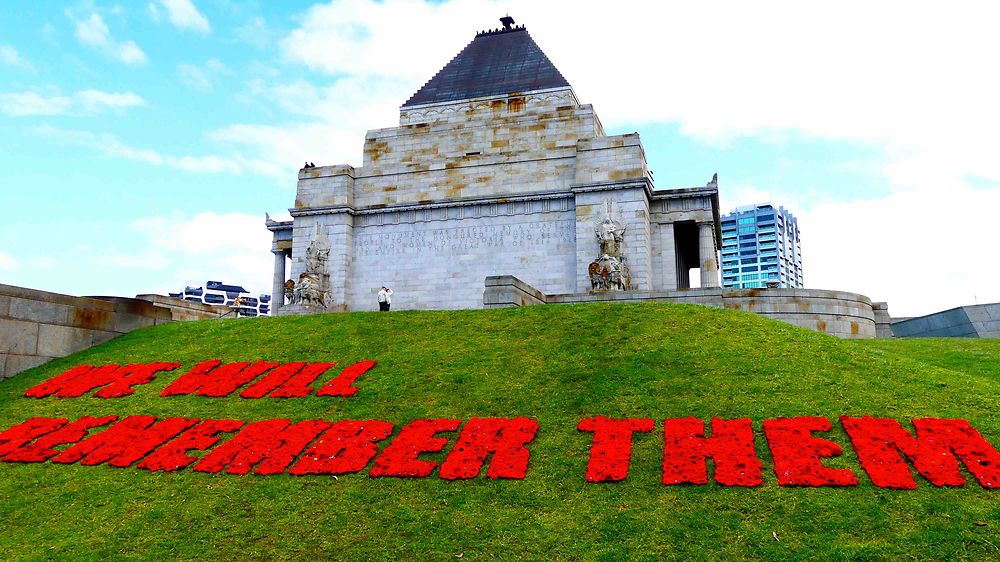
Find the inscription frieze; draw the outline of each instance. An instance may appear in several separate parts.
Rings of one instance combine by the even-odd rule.
[[[557,246],[561,244],[573,244],[575,240],[575,224],[571,221],[539,222],[502,225],[483,225],[393,232],[375,228],[375,232],[358,232],[355,237],[355,256],[368,256],[410,254],[443,254],[473,250],[501,251],[511,249],[539,246]]]

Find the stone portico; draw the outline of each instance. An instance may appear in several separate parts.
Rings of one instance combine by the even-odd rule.
[[[608,217],[621,228],[620,254],[601,263],[622,271],[631,290],[649,291],[687,288],[691,268],[701,268],[701,287],[719,286],[717,252],[721,238],[717,180],[695,188],[657,190],[647,166],[645,151],[637,133],[607,136],[592,106],[584,103],[523,28],[507,25],[505,29],[477,34],[471,43],[400,108],[399,127],[371,130],[366,134],[362,166],[320,166],[300,169],[292,222],[269,221],[275,256],[274,307],[281,313],[377,309],[376,292],[383,284],[394,289],[393,309],[445,309],[482,307],[485,277],[511,274],[547,294],[587,293],[595,288],[591,265],[602,258],[595,229]],[[321,309],[298,302],[282,307],[285,279],[297,282],[308,270],[307,249],[322,235],[329,245],[327,301]]]

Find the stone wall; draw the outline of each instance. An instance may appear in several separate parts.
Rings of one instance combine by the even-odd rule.
[[[62,357],[109,340],[134,329],[168,322],[194,320],[220,316],[220,310],[210,306],[157,295],[141,295],[137,298],[105,297],[78,297],[0,284],[0,378],[6,378],[55,358]]]
[[[418,211],[364,216],[354,222],[354,248],[347,301],[349,310],[377,310],[376,293],[383,284],[393,288],[393,309],[437,309],[478,308],[482,303],[482,280],[491,275],[514,274],[544,292],[572,292],[575,266],[575,223],[568,199],[553,199],[516,203],[495,203],[457,208],[463,218],[436,218],[434,212]],[[370,216],[379,220],[363,226],[357,226]]]
[[[637,291],[546,295],[515,277],[504,276],[487,278],[483,304],[486,308],[540,304],[592,302],[609,300],[627,302],[662,301],[701,305],[743,310],[812,330],[844,338],[876,338],[875,314],[871,301],[865,296],[846,292],[808,289],[745,289],[735,290],[714,288],[665,291]]]
[[[885,302],[872,302],[876,328],[876,338],[889,338],[893,337],[892,324],[892,319],[888,311],[888,304]]]
[[[876,338],[875,314],[871,301],[865,296],[847,292],[811,289],[750,289],[730,290],[722,290],[724,306],[731,309],[743,310],[812,330],[845,338]]]

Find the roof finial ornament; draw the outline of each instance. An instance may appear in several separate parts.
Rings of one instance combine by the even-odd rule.
[[[509,14],[504,17],[499,19],[504,26],[504,30],[511,30],[513,25],[515,21]]]

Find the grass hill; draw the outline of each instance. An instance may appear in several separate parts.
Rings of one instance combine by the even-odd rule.
[[[890,417],[905,424],[917,417],[966,418],[995,446],[1000,446],[1000,341],[970,340],[844,341],[746,313],[687,305],[597,304],[477,311],[364,313],[178,323],[142,330],[0,382],[0,430],[35,416],[139,415],[242,419],[382,419],[399,427],[416,418],[531,417],[539,422],[524,480],[465,480],[370,478],[364,473],[341,476],[240,476],[182,471],[167,473],[105,466],[0,463],[0,556],[4,558],[415,559],[723,559],[856,558],[979,559],[1000,557],[1000,491],[983,489],[968,473],[963,488],[936,488],[918,476],[915,492],[876,489],[863,472],[837,419],[840,415]],[[372,358],[379,364],[356,382],[361,392],[350,398],[247,399],[186,396],[160,398],[159,391],[196,363],[208,359],[354,362]],[[766,484],[753,488],[660,485],[663,418],[751,418]],[[857,488],[779,488],[760,421],[781,416],[827,416],[835,427],[826,437],[844,446],[844,456],[823,461],[827,466],[852,468],[861,482]],[[178,361],[183,366],[124,398],[31,399],[20,396],[29,388],[76,365]],[[580,419],[593,416],[654,418],[656,430],[635,435],[630,477],[619,483],[589,484],[583,481],[592,434],[575,430]],[[442,461],[450,446],[421,458]]]

